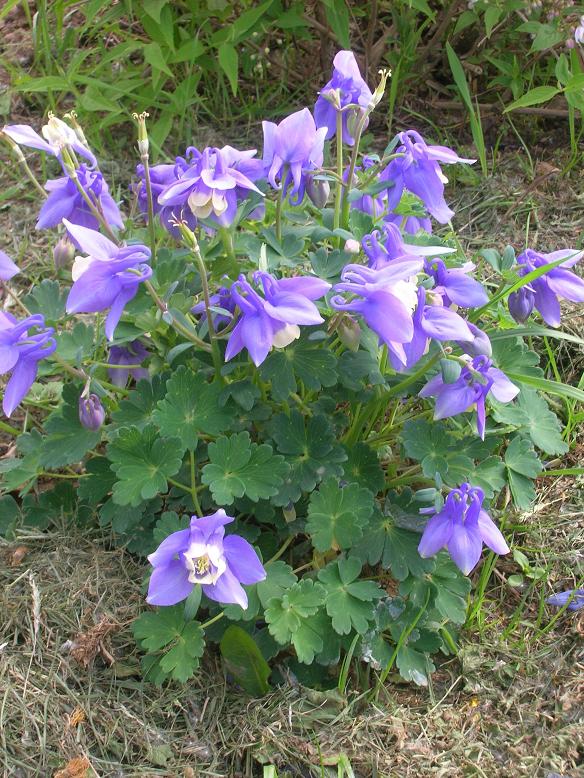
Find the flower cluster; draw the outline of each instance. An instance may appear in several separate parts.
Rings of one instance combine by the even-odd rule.
[[[529,507],[532,477],[545,469],[535,449],[554,456],[567,448],[551,414],[539,431],[528,398],[538,384],[562,394],[562,384],[534,379],[538,369],[522,335],[542,333],[542,328],[515,327],[500,305],[507,296],[511,317],[522,324],[536,309],[550,327],[560,325],[560,299],[584,302],[584,281],[571,270],[584,252],[523,250],[513,267],[501,261],[500,280],[485,279],[452,232],[453,213],[447,202],[443,166],[475,161],[427,141],[413,128],[399,133],[380,155],[361,152],[361,137],[384,90],[387,71],[374,91],[367,84],[351,51],[340,51],[314,106],[263,124],[262,150],[190,146],[170,164],[151,164],[145,114],[137,117],[139,161],[129,203],[118,203],[73,115],[67,122],[51,116],[40,134],[22,124],[4,127],[5,140],[45,152],[60,176],[34,184],[42,197],[36,228],[60,230],[53,252],[53,279],[22,300],[10,284],[20,267],[0,251],[0,280],[6,295],[0,318],[0,373],[7,377],[2,408],[10,417],[38,377],[57,377],[49,393],[51,414],[44,428],[41,416],[49,400],[33,397],[35,429],[29,467],[9,469],[14,486],[23,472],[27,491],[54,466],[73,466],[66,479],[82,472],[102,523],[130,549],[149,553],[148,604],[176,609],[145,614],[144,625],[167,618],[158,643],[147,631],[143,645],[160,678],[186,679],[202,653],[203,636],[221,639],[222,629],[235,614],[242,617],[244,640],[255,640],[274,657],[277,644],[307,663],[334,664],[348,645],[375,646],[377,662],[388,667],[404,622],[385,623],[389,610],[407,614],[422,582],[430,607],[418,612],[420,634],[449,619],[460,625],[465,617],[466,576],[478,565],[484,544],[499,555],[510,551],[488,505],[505,482],[518,509]],[[404,503],[408,512],[429,517],[421,534],[396,523],[393,508]],[[378,565],[400,582],[398,598],[378,586]],[[456,578],[457,585],[440,606],[440,580]],[[8,310],[13,304],[33,313],[18,321]],[[208,621],[193,623],[198,607],[209,611]],[[566,604],[568,594],[560,592],[549,604]],[[16,435],[18,429],[2,422],[2,431]],[[436,570],[431,587],[420,579]],[[580,591],[567,606],[581,607]],[[581,396],[573,386],[565,396]]]

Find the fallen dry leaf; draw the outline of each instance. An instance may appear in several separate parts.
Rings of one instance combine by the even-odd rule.
[[[88,757],[82,756],[84,757],[76,757],[70,760],[63,769],[59,770],[54,774],[54,778],[84,778],[91,767]]]

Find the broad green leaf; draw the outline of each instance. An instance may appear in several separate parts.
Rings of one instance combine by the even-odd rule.
[[[558,94],[560,90],[552,86],[539,86],[530,90],[514,101],[504,109],[503,113],[506,113],[516,109],[540,104],[548,101]]]
[[[199,666],[199,660],[204,651],[204,634],[199,622],[185,622],[183,605],[179,605],[141,614],[133,624],[134,635],[143,649],[149,652],[158,652],[164,648],[163,654],[156,653],[156,658],[164,675],[159,681],[167,677],[183,683],[190,678]]]
[[[159,426],[163,436],[180,438],[185,449],[196,449],[199,434],[220,435],[229,430],[234,418],[234,414],[231,403],[220,405],[222,387],[216,383],[209,383],[200,375],[196,375],[187,367],[181,365],[167,382],[165,399],[159,401],[151,419]]]
[[[228,78],[233,94],[237,95],[238,79],[238,61],[239,59],[237,51],[231,43],[223,42],[218,49],[218,60],[221,68]]]
[[[471,587],[471,581],[459,571],[445,552],[441,552],[435,559],[435,567],[422,578],[411,576],[400,583],[399,591],[402,596],[408,596],[413,606],[418,608],[422,606],[430,595],[429,605],[434,607],[440,616],[456,624],[462,624],[466,617],[466,599]]]
[[[265,619],[268,624],[270,633],[282,645],[289,643],[294,634],[298,631],[304,621],[310,617],[315,615],[325,599],[325,588],[319,583],[315,583],[310,579],[303,579],[291,587],[279,597],[271,598],[265,611]]]
[[[83,322],[77,322],[72,331],[64,331],[59,334],[57,353],[62,359],[75,364],[79,364],[84,357],[91,354],[95,346],[95,335],[93,327],[85,325]]]
[[[428,655],[417,650],[408,645],[404,645],[397,651],[396,662],[400,675],[407,681],[412,681],[419,686],[428,686],[428,676],[435,671],[435,666],[428,656]]]
[[[32,314],[42,313],[47,324],[56,324],[65,314],[65,303],[67,296],[67,290],[61,290],[58,282],[53,280],[44,279],[39,285],[35,286],[29,294],[25,296],[24,302]]]
[[[521,375],[520,381],[524,381],[527,376],[538,378],[543,376],[543,371],[540,366],[540,358],[538,354],[528,348],[521,338],[514,339],[496,340],[492,343],[493,349],[493,359],[497,367],[503,371],[509,378],[511,373]]]
[[[345,0],[322,0],[325,7],[326,17],[327,21],[334,33],[342,49],[351,49],[350,38],[349,13]]]
[[[349,548],[362,537],[364,528],[373,512],[374,504],[372,493],[356,484],[350,484],[341,488],[335,478],[330,478],[323,482],[318,492],[311,493],[305,532],[310,534],[314,547],[320,552]]]
[[[324,611],[322,610],[302,620],[299,626],[292,635],[291,642],[294,647],[299,661],[305,664],[311,664],[317,655],[322,654],[326,649],[324,639],[330,627],[330,620]]]
[[[10,495],[0,496],[0,536],[11,539],[14,529],[21,518],[21,514],[20,509],[14,498]]]
[[[76,463],[82,460],[86,453],[96,446],[101,438],[101,432],[90,430],[81,425],[79,418],[79,399],[81,392],[81,386],[74,384],[69,384],[64,387],[63,394],[63,406],[49,416],[45,423],[46,436],[43,440],[40,458],[40,463],[48,468],[55,469],[64,465]]]
[[[96,507],[99,502],[110,493],[116,480],[115,476],[110,467],[110,461],[105,457],[100,456],[90,459],[85,466],[85,476],[79,480],[78,493],[80,500],[85,500],[92,506]]]
[[[181,467],[182,461],[180,440],[173,438],[159,438],[154,425],[148,425],[141,431],[134,427],[121,429],[118,436],[107,446],[107,453],[114,471],[118,479],[113,488],[113,499],[116,504],[137,506],[142,501],[167,492],[168,488],[167,478],[176,474]]]
[[[535,498],[535,492],[533,481],[542,470],[542,465],[530,442],[524,438],[516,436],[511,441],[505,453],[505,463],[507,470],[507,476],[515,505],[519,508],[525,510],[529,509]]]
[[[270,689],[268,681],[270,673],[270,668],[260,651],[252,636],[236,625],[230,625],[225,632],[220,643],[220,648],[226,669],[233,677],[236,682],[249,694],[255,697],[264,696]]]
[[[226,616],[232,620],[248,620],[256,617],[261,607],[265,609],[272,598],[278,598],[292,586],[296,583],[297,579],[290,566],[282,561],[275,561],[265,566],[266,578],[257,584],[244,587],[248,596],[248,607],[245,611],[238,605],[228,605],[224,608]]]
[[[142,50],[145,62],[150,65],[153,71],[153,76],[157,71],[166,75],[172,78],[173,74],[169,68],[164,54],[158,42],[152,42],[145,45]]]
[[[394,577],[401,582],[409,575],[421,577],[435,566],[432,559],[423,559],[418,552],[420,537],[418,533],[396,526],[391,516],[386,516],[376,510],[365,530],[362,538],[351,548],[349,553],[362,561],[374,565],[381,563],[382,569],[390,569]]]
[[[361,572],[361,564],[355,557],[346,559],[341,557],[318,572],[318,580],[325,586],[326,592],[325,608],[331,618],[334,630],[341,635],[348,634],[354,629],[361,634],[365,633],[369,627],[369,623],[374,617],[374,601],[384,596],[384,592],[372,581],[357,580]]]
[[[561,425],[555,413],[551,411],[545,399],[532,389],[524,387],[515,402],[505,404],[497,403],[493,410],[494,417],[503,424],[515,426],[520,432],[529,434],[534,445],[549,454],[564,454],[568,449],[567,444],[563,441],[561,433]]]
[[[317,344],[304,340],[299,340],[284,349],[273,350],[261,367],[261,374],[263,379],[271,382],[272,395],[276,401],[283,400],[288,400],[290,394],[298,391],[297,381],[300,380],[307,389],[314,391],[320,390],[323,386],[328,387],[335,385],[337,380],[336,367],[336,359],[330,350],[323,348],[321,344]]]
[[[117,427],[131,426],[141,429],[152,421],[152,416],[159,402],[165,395],[165,381],[159,376],[153,376],[152,380],[141,379],[127,397],[121,400],[118,410],[111,415]]]
[[[274,455],[272,447],[267,444],[258,445],[250,441],[249,433],[241,432],[229,437],[222,437],[208,446],[209,462],[202,470],[202,481],[210,487],[214,500],[220,505],[231,505],[236,497],[246,496],[253,502],[275,496],[289,473],[289,466],[281,455]]]
[[[164,511],[156,523],[153,533],[153,539],[156,544],[160,544],[172,533],[188,528],[190,523],[190,516],[186,515],[180,516],[174,511]]]
[[[336,441],[336,434],[329,419],[320,413],[305,419],[299,411],[293,410],[289,415],[285,413],[279,414],[274,417],[270,426],[270,432],[279,452],[284,455],[291,468],[283,486],[272,502],[277,505],[284,506],[291,502],[297,502],[303,492],[311,492],[320,481],[329,476],[339,476],[343,473],[341,465],[346,459],[346,453]]]
[[[377,455],[374,450],[364,443],[358,443],[351,447],[345,447],[348,456],[347,460],[343,465],[343,473],[345,480],[356,483],[365,487],[375,494],[382,490],[385,482],[384,474],[379,462]]]
[[[266,2],[239,15],[231,27],[231,33],[234,41],[237,42],[253,27],[258,23],[272,4],[274,0],[266,0]]]

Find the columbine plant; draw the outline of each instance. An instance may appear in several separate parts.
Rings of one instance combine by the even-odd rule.
[[[0,318],[0,373],[6,377],[1,431],[16,438],[15,455],[2,463],[2,489],[12,520],[4,530],[64,513],[111,528],[113,538],[150,562],[146,611],[134,625],[149,680],[187,680],[197,668],[206,642],[217,642],[236,681],[255,694],[267,691],[270,659],[305,681],[307,664],[321,667],[320,684],[329,683],[344,656],[368,662],[384,679],[394,665],[405,679],[426,684],[435,653],[453,653],[466,613],[473,569],[488,577],[497,554],[507,554],[513,538],[505,528],[510,495],[516,509],[528,509],[534,496],[533,481],[545,468],[539,457],[567,451],[559,422],[544,398],[548,393],[582,400],[582,391],[548,380],[525,339],[562,334],[529,319],[539,314],[551,328],[560,324],[559,298],[582,302],[584,285],[571,269],[583,253],[546,246],[551,255],[529,247],[467,257],[454,233],[442,165],[473,164],[450,149],[429,142],[413,129],[402,131],[382,150],[362,149],[362,135],[383,93],[387,72],[374,90],[365,83],[351,51],[337,54],[332,75],[311,110],[306,107],[277,122],[263,122],[264,151],[190,147],[171,164],[151,165],[145,114],[137,117],[139,162],[127,199],[117,203],[75,118],[50,118],[41,133],[22,125],[4,127],[3,137],[40,194],[38,229],[54,229],[54,272],[22,299],[17,292],[29,259],[0,253],[0,278],[7,292]],[[52,178],[44,184],[34,178],[21,146],[46,154]],[[35,486],[54,476],[64,484],[49,493]],[[486,259],[500,277],[480,273]]]

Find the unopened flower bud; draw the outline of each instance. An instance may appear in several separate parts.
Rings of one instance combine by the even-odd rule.
[[[57,242],[53,250],[53,256],[55,268],[58,269],[69,266],[75,257],[75,246],[69,239],[67,236],[63,236]]]
[[[347,239],[345,243],[344,250],[349,253],[356,254],[360,253],[361,247],[359,241],[352,239]]]
[[[317,208],[323,208],[327,203],[330,193],[330,186],[328,181],[314,178],[313,176],[308,176],[306,182],[306,191],[310,199]]]
[[[490,340],[486,333],[470,322],[466,322],[474,337],[472,341],[457,341],[457,343],[464,352],[469,355],[474,357],[481,356],[492,357],[492,348]]]
[[[283,516],[286,522],[289,523],[293,522],[296,518],[296,512],[294,504],[291,502],[286,506],[282,509]]]
[[[344,316],[340,321],[337,327],[337,332],[340,340],[348,349],[355,352],[358,350],[360,342],[361,329],[357,321],[349,316]]]
[[[514,320],[519,323],[524,323],[529,317],[533,309],[535,301],[535,296],[531,290],[523,287],[516,292],[510,294],[508,300],[509,311]]]
[[[86,397],[81,396],[79,400],[79,419],[81,424],[86,428],[94,431],[99,429],[105,421],[105,411],[97,394],[90,394]]]
[[[324,90],[319,93],[321,97],[325,99],[333,105],[337,110],[341,110],[341,98],[340,89],[331,89]]]

